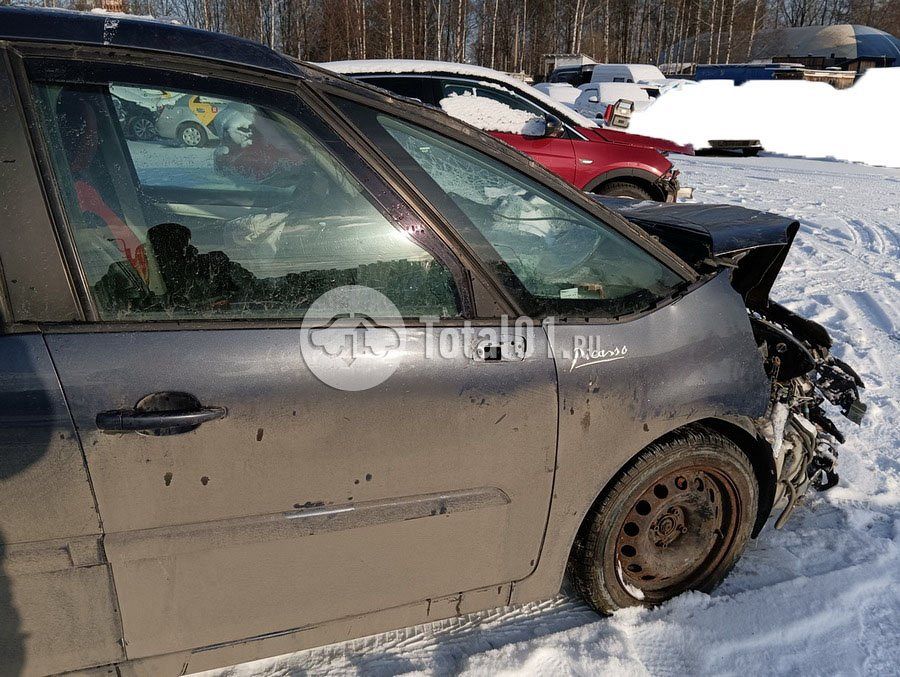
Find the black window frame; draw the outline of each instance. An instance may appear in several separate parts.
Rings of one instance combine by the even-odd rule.
[[[419,76],[411,74],[397,73],[383,73],[352,76],[359,81],[383,89],[399,96],[415,99],[429,105],[437,105],[436,95],[437,91],[431,78],[426,76]],[[413,83],[418,89],[419,96],[412,97],[408,94],[401,92],[386,84],[390,80],[398,80]]]
[[[304,122],[362,187],[371,203],[392,225],[407,232],[442,265],[448,269],[455,284],[458,318],[429,318],[429,322],[441,326],[455,326],[476,317],[472,275],[453,250],[435,231],[431,224],[420,216],[373,165],[369,158],[330,122],[319,101],[300,78],[256,73],[251,70],[184,56],[162,57],[128,49],[100,49],[31,44],[15,46],[21,57],[17,75],[17,85],[22,95],[24,112],[58,242],[65,255],[67,272],[80,303],[82,318],[60,317],[49,320],[77,330],[106,331],[201,328],[289,327],[302,325],[302,314],[289,318],[207,318],[102,320],[81,265],[33,95],[32,82],[108,85],[112,83],[163,88],[161,82],[173,89],[202,92],[238,99],[249,99],[254,103],[280,111],[290,117],[298,117],[298,109],[304,110]],[[420,317],[404,317],[404,326],[423,326]]]

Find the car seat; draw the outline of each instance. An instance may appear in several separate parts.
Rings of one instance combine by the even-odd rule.
[[[139,229],[128,224],[137,221],[139,209],[125,210],[119,193],[124,189],[115,184],[109,167],[114,166],[115,150],[119,150],[118,157],[123,158],[120,148],[102,148],[108,138],[119,141],[110,120],[106,120],[99,111],[105,110],[101,94],[64,88],[55,102],[60,135],[71,180],[71,190],[78,213],[71,214],[78,251],[90,282],[94,283],[105,274],[111,265],[121,264],[123,255],[127,264],[122,272],[128,272],[134,286],[160,290],[162,284],[149,253],[146,239],[138,235]],[[137,208],[137,198],[135,193],[131,201]],[[129,173],[122,171],[118,175],[127,177]]]

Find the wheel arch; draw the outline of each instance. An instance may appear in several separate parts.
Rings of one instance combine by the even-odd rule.
[[[586,184],[583,189],[586,192],[596,192],[604,185],[614,181],[631,183],[649,192],[658,200],[665,200],[666,197],[658,184],[660,176],[639,168],[624,167],[615,169],[599,174]]]
[[[592,511],[610,490],[619,476],[635,463],[640,454],[649,446],[663,442],[694,429],[705,428],[726,437],[748,456],[758,482],[759,494],[756,520],[751,532],[751,537],[755,538],[764,526],[772,508],[776,485],[774,460],[770,445],[758,436],[751,419],[745,416],[733,416],[725,415],[704,417],[681,423],[650,440],[628,456],[616,460],[617,470],[609,475],[606,481],[595,488],[592,497],[585,501],[573,515],[577,521],[577,527],[567,538],[565,549],[565,561],[558,569],[557,587],[550,595],[558,591],[579,536],[588,520]],[[511,601],[522,602],[546,597],[547,593],[533,594],[528,585],[529,578],[514,585]],[[554,576],[551,572],[545,571],[545,575]],[[542,548],[541,559],[546,555]]]
[[[756,520],[750,537],[755,538],[761,531],[772,510],[776,489],[776,470],[771,446],[757,434],[751,423],[745,426],[730,420],[719,418],[707,418],[697,422],[729,439],[748,456],[757,479],[759,490],[759,500]]]
[[[209,140],[209,132],[205,126],[197,120],[197,122],[190,120],[184,120],[175,127],[174,137],[176,141],[180,141],[180,138],[184,130],[189,127],[197,128],[201,134],[201,138],[204,140],[201,145]]]
[[[643,447],[624,462],[602,487],[582,514],[576,537],[570,545],[570,556],[580,534],[588,521],[591,511],[595,509],[611,489],[617,479],[636,462],[641,453],[652,445],[663,443],[680,436],[707,430],[721,435],[735,444],[749,459],[758,483],[759,495],[756,520],[750,536],[756,538],[764,525],[771,511],[776,488],[774,460],[769,445],[757,436],[750,421],[739,418],[718,418],[710,417],[696,420],[679,426],[658,437]]]

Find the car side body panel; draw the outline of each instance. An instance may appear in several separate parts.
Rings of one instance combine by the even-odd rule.
[[[106,552],[115,575],[129,659],[280,633],[525,577],[532,571],[540,551],[554,473],[557,411],[555,369],[543,332],[535,332],[534,355],[521,361],[479,362],[462,354],[446,359],[425,358],[429,329],[412,327],[400,330],[405,347],[384,358],[396,361],[396,372],[381,385],[359,392],[333,389],[316,379],[300,352],[306,329],[97,332],[47,335],[47,340],[80,433],[104,525]],[[104,434],[94,422],[98,412],[133,407],[142,397],[155,392],[191,392],[206,406],[225,407],[227,416],[183,435]],[[461,346],[463,329],[447,329]],[[322,368],[332,363],[323,353]]]
[[[575,154],[575,141],[565,137],[553,138],[533,138],[515,134],[499,132],[491,132],[491,135],[511,145],[520,151],[530,156],[553,173],[570,183],[575,181],[577,169]]]
[[[77,436],[47,349],[41,334],[0,335],[0,672],[7,674],[45,674],[113,662],[124,657],[119,640],[121,636],[111,576],[101,545],[101,527]]]
[[[573,540],[589,508],[617,473],[646,446],[677,428],[699,420],[742,421],[763,415],[769,403],[769,388],[742,299],[731,287],[728,272],[724,272],[667,306],[628,322],[617,324],[583,324],[555,327],[551,341],[558,365],[560,414],[558,468],[548,529],[537,571],[514,586],[513,602],[524,602],[548,597],[559,590]],[[585,351],[574,355],[579,335],[589,337]]]

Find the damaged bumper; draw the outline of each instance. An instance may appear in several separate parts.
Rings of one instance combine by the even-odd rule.
[[[666,197],[665,202],[670,203],[674,203],[680,198],[688,199],[692,198],[694,189],[691,187],[682,187],[678,178],[681,172],[676,169],[670,169],[657,180],[656,185],[658,191]]]

